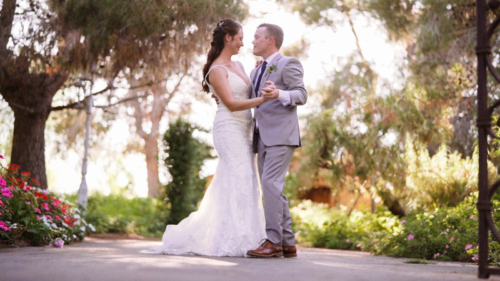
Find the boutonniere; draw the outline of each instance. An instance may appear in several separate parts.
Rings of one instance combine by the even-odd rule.
[[[274,72],[278,70],[277,66],[274,64],[270,65],[267,69],[267,72],[270,73]]]

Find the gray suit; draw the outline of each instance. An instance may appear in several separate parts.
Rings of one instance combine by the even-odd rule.
[[[295,239],[291,227],[291,220],[287,198],[283,193],[285,185],[285,177],[295,148],[301,146],[297,112],[297,105],[304,105],[307,101],[307,94],[303,81],[303,68],[300,62],[295,58],[278,54],[266,68],[275,65],[277,70],[271,72],[265,71],[258,87],[258,95],[261,96],[260,89],[266,86],[265,81],[272,81],[278,89],[288,91],[290,95],[290,103],[285,107],[279,99],[268,101],[254,109],[254,133],[253,140],[254,152],[258,154],[259,170],[264,196],[267,237],[272,243],[285,246],[295,246]],[[260,66],[251,72],[252,92],[252,97],[256,97],[254,85],[259,73]]]

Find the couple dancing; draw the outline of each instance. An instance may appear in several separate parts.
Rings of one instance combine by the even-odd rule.
[[[219,159],[215,175],[202,200],[198,211],[192,213],[177,225],[168,225],[162,239],[162,246],[141,252],[152,254],[165,254],[178,255],[189,254],[211,256],[296,257],[296,242],[291,226],[291,220],[287,198],[283,193],[285,185],[285,176],[295,148],[301,146],[296,108],[307,102],[307,94],[303,82],[303,69],[301,63],[295,58],[283,56],[279,51],[283,41],[283,31],[279,26],[271,24],[261,24],[256,31],[252,42],[254,55],[263,57],[264,61],[247,76],[241,63],[230,59],[243,45],[243,32],[240,24],[230,19],[226,19],[219,22],[213,33],[213,39],[206,63],[203,70],[203,91],[211,93],[219,105],[213,125],[213,140]],[[263,192],[265,209],[262,204],[262,197],[254,154],[258,153],[258,171]],[[254,108],[254,121],[253,123],[250,108]]]

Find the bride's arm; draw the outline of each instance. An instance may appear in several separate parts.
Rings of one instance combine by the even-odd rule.
[[[209,78],[210,83],[218,95],[221,99],[223,103],[231,112],[236,111],[240,111],[252,108],[262,104],[269,99],[264,97],[260,97],[252,99],[247,99],[243,100],[235,99],[227,81],[227,72],[222,68],[215,68],[209,74]]]

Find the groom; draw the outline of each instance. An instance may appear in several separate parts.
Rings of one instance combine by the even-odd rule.
[[[297,106],[306,104],[307,98],[307,93],[304,87],[302,65],[296,58],[283,56],[279,51],[283,41],[284,35],[283,31],[279,26],[272,24],[261,24],[256,31],[252,43],[254,45],[253,54],[264,59],[263,63],[251,72],[252,92],[252,97],[257,97],[264,94],[272,99],[254,109],[254,128],[253,145],[254,153],[258,153],[258,163],[264,198],[267,240],[257,249],[248,251],[247,255],[254,257],[297,257],[295,237],[291,227],[291,218],[287,198],[283,192],[285,185],[285,177],[295,148],[301,146],[297,113]]]

